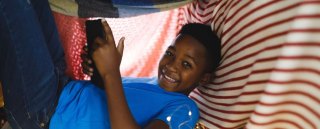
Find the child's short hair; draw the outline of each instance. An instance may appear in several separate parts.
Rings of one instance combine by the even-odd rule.
[[[207,60],[209,61],[208,66],[209,64],[208,68],[209,72],[213,72],[219,65],[221,58],[221,47],[220,40],[216,34],[216,33],[212,31],[211,27],[203,24],[197,23],[188,23],[183,26],[178,34],[184,34],[189,35],[196,39],[206,48],[207,52]]]

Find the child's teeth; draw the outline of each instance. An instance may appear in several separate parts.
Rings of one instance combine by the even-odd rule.
[[[171,81],[174,82],[176,81],[172,78],[166,75],[164,75],[165,77],[166,78]]]

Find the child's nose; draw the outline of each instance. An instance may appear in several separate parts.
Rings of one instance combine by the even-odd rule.
[[[177,68],[178,64],[177,66],[177,61],[171,60],[173,61],[171,61],[166,65],[166,69],[167,68],[169,72],[177,72],[178,66]]]

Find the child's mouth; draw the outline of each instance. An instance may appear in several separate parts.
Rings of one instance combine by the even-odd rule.
[[[176,81],[176,80],[168,76],[163,74],[164,79],[167,79],[165,80],[171,83],[175,83]]]
[[[163,69],[160,76],[161,81],[162,79],[169,83],[177,83],[178,81],[172,77],[168,76],[170,75],[165,74],[165,73]]]

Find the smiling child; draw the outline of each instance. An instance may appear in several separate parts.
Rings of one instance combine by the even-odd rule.
[[[210,82],[214,71],[219,64],[220,56],[220,39],[212,32],[210,27],[202,24],[190,24],[184,25],[176,38],[166,51],[159,64],[158,78],[122,78],[119,70],[124,46],[124,37],[116,48],[111,29],[106,21],[101,22],[106,33],[105,38],[96,38],[94,42],[96,46],[92,56],[94,62],[103,81],[104,89],[99,88],[89,81],[69,80],[64,73],[65,69],[64,55],[52,15],[47,1],[36,1],[40,4],[30,4],[23,2],[17,4],[13,1],[6,1],[3,7],[0,7],[0,61],[0,80],[3,86],[8,120],[13,129],[24,128],[40,129],[44,128],[59,129],[139,129],[193,129],[200,115],[197,106],[187,95],[198,86],[204,85]]]

